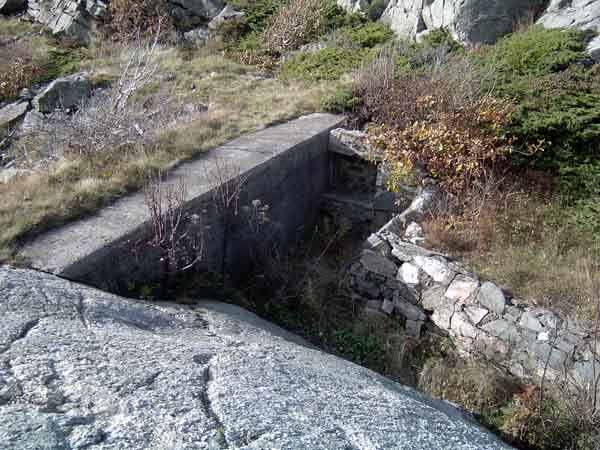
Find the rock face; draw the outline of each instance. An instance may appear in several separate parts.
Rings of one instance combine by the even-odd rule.
[[[392,29],[402,38],[414,40],[418,38],[419,34],[433,29],[444,28],[451,32],[458,41],[466,43],[493,43],[500,37],[512,31],[516,23],[522,18],[527,17],[528,13],[534,10],[538,2],[533,0],[389,0],[381,18],[384,22],[389,23]],[[350,0],[339,0],[338,4],[342,7],[354,11],[360,10],[365,11],[370,2]]]
[[[48,26],[54,34],[68,37],[83,43],[88,43],[91,33],[108,17],[109,0],[28,0],[27,11],[35,20]],[[223,0],[168,0],[169,12],[178,28],[188,30],[205,23],[218,14],[223,8],[224,4]],[[19,4],[23,0],[0,0],[0,5],[5,1],[9,4]]]
[[[83,43],[87,43],[96,24],[106,18],[108,10],[108,2],[99,0],[28,0],[28,5],[27,12],[37,21],[49,27],[54,35],[65,36]]]
[[[224,9],[225,2],[221,0],[168,0],[170,13],[174,20],[177,27],[186,30],[193,28],[206,23],[212,18],[218,15]]]
[[[78,107],[82,101],[90,95],[91,91],[91,86],[83,74],[75,74],[70,76],[56,79],[52,82],[39,94],[33,100],[33,105],[40,113],[50,113],[58,109],[68,109]]]
[[[50,275],[0,266],[0,434],[3,446],[12,450],[131,449],[342,449],[497,450],[510,448],[480,428],[448,403],[433,400],[356,365],[305,346],[300,339],[235,306],[203,301],[196,308],[129,300],[77,285]]]
[[[234,22],[241,19],[245,16],[245,13],[237,11],[228,4],[220,13],[209,22],[208,27],[211,30],[217,30],[221,26],[226,23]]]
[[[469,44],[476,43],[493,43],[499,38],[513,31],[516,24],[522,20],[527,20],[531,14],[543,13],[538,22],[547,27],[575,27],[600,32],[600,0],[551,0],[545,11],[539,11],[539,0],[389,0],[381,19],[388,24],[401,38],[415,40],[434,29],[445,28],[460,42]],[[338,5],[350,11],[366,11],[372,2],[368,0],[338,0]],[[596,37],[590,44],[589,49],[592,55],[600,60],[600,37]]]
[[[566,27],[570,28],[574,27],[587,30],[591,30],[597,33],[600,32],[600,0],[572,0],[568,1],[562,0],[551,0],[550,4],[545,12],[537,22],[549,28],[562,27]],[[588,50],[592,57],[600,62],[600,36],[597,36],[589,43]]]

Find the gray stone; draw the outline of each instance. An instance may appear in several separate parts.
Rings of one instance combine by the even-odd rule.
[[[521,317],[519,324],[522,327],[537,333],[543,329],[543,327],[541,323],[536,316],[535,312],[531,311],[526,311]]]
[[[477,337],[478,331],[474,325],[470,322],[468,317],[465,313],[461,312],[455,312],[452,318],[451,325],[451,329],[460,335],[471,339],[475,339]]]
[[[17,121],[24,116],[29,108],[29,102],[17,102],[5,106],[4,108],[0,109],[0,129],[7,128],[11,126]]]
[[[491,311],[499,315],[502,315],[506,306],[506,300],[502,290],[493,283],[489,282],[483,282],[476,298],[477,302]]]
[[[398,272],[397,279],[402,282],[406,284],[410,284],[415,285],[419,283],[419,268],[411,263],[403,263]]]
[[[508,446],[473,422],[448,403],[432,399],[355,364],[307,346],[301,339],[236,306],[206,301],[190,307],[130,300],[78,285],[47,274],[4,267],[0,268],[0,431],[3,447],[12,450],[49,450],[83,448],[94,450],[125,449],[271,449],[275,448],[321,450],[351,448],[446,450],[450,441],[453,450],[509,450]]]
[[[518,342],[521,338],[515,325],[503,319],[499,319],[494,321],[484,324],[481,328],[493,336],[497,337],[501,339],[511,346]]]
[[[413,200],[408,208],[399,215],[399,219],[405,224],[412,222],[419,222],[423,220],[427,214],[433,212],[439,206],[442,196],[441,191],[436,185],[425,185]]]
[[[473,294],[479,285],[478,280],[459,275],[452,282],[449,286],[445,294],[446,297],[456,302],[461,303],[465,303]]]
[[[388,239],[392,247],[392,255],[400,261],[407,262],[413,261],[413,258],[417,256],[429,256],[437,254],[424,248],[408,242],[398,239]]]
[[[467,306],[464,310],[467,315],[474,325],[478,325],[488,314],[489,312],[487,309],[471,305],[473,306]]]
[[[436,308],[431,317],[432,322],[440,328],[444,330],[450,330],[452,318],[454,314],[454,305],[447,305],[447,306]]]
[[[226,23],[233,22],[242,19],[246,13],[235,10],[231,5],[226,5],[217,16],[216,16],[209,22],[208,27],[211,30],[217,30],[221,26]]]
[[[423,311],[418,307],[402,298],[401,296],[396,293],[394,297],[393,303],[395,308],[397,312],[408,320],[419,321],[425,321],[426,317]]]
[[[445,262],[438,258],[419,256],[415,256],[413,259],[414,263],[432,278],[435,282],[447,284],[451,281],[455,274],[448,266]]]
[[[405,238],[414,244],[425,240],[423,229],[417,222],[412,222],[407,225],[405,233]]]
[[[83,74],[75,74],[70,76],[56,79],[51,83],[39,94],[33,99],[33,105],[40,113],[51,113],[58,109],[68,109],[80,107],[82,101],[90,96],[91,90],[90,84],[87,79]]]
[[[382,311],[389,315],[394,311],[394,302],[386,298],[382,303],[381,307]]]
[[[421,298],[422,305],[424,309],[434,311],[441,307],[447,307],[451,302],[444,296],[446,289],[444,286],[439,285],[435,285],[430,287],[423,291]]]
[[[0,0],[0,13],[5,14],[11,14],[25,10],[27,7],[27,0]]]
[[[379,300],[368,300],[366,304],[366,308],[368,308],[378,310],[382,309],[382,306],[383,302]]]
[[[540,362],[537,366],[543,369],[546,365],[553,370],[560,371],[565,368],[565,363],[568,357],[566,353],[561,350],[551,347],[551,345],[545,342],[535,342],[534,344],[528,346],[528,350],[533,353],[539,358]]]
[[[177,28],[184,30],[189,30],[205,24],[220,13],[226,4],[223,0],[168,0],[170,14]]]
[[[377,252],[386,257],[391,254],[391,246],[385,241],[381,239],[381,237],[376,234],[371,234],[367,240],[365,244],[364,248]]]
[[[330,151],[344,155],[364,159],[368,159],[374,157],[373,150],[371,146],[367,143],[367,134],[359,130],[350,130],[343,128],[337,128],[331,131],[329,139],[329,147]]]
[[[206,28],[200,27],[188,31],[183,33],[183,39],[188,43],[194,46],[199,47],[203,45],[210,39],[211,35],[210,31]]]
[[[415,338],[419,338],[421,335],[421,330],[425,322],[419,321],[407,320],[406,323],[406,332],[408,336]]]
[[[366,271],[385,277],[392,278],[396,276],[398,269],[396,265],[392,262],[380,254],[370,250],[363,250],[360,261]]]

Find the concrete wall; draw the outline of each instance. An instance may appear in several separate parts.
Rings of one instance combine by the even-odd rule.
[[[326,114],[312,114],[287,123],[244,136],[178,167],[170,174],[167,183],[183,179],[187,188],[186,214],[197,216],[191,231],[202,237],[204,244],[202,267],[219,271],[223,268],[230,274],[241,276],[249,265],[251,252],[291,242],[298,238],[305,227],[311,226],[317,214],[321,194],[327,190],[329,183],[329,160],[328,145],[329,131],[343,123],[343,117]],[[39,236],[21,247],[19,254],[32,267],[104,289],[122,293],[133,283],[160,279],[160,252],[146,244],[150,236],[149,214],[142,192],[121,199],[93,216]],[[229,180],[229,186],[236,186],[241,179],[243,187],[233,209],[225,210],[217,199],[223,188],[216,183],[215,172]],[[269,205],[267,226],[251,226],[253,200],[260,200],[262,205]]]

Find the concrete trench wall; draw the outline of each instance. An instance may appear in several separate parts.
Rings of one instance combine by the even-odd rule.
[[[186,213],[197,218],[190,227],[202,237],[203,249],[202,267],[218,271],[224,267],[227,273],[234,275],[242,273],[248,267],[251,250],[283,245],[297,239],[303,228],[312,224],[317,215],[321,196],[329,188],[329,131],[345,122],[342,117],[328,114],[312,114],[284,124],[241,137],[190,162],[182,164],[168,176],[167,183],[183,179],[187,189]],[[114,292],[124,293],[132,283],[147,283],[161,278],[160,253],[146,244],[151,235],[149,216],[143,193],[137,193],[121,199],[92,216],[39,236],[23,245],[18,254],[31,267]],[[220,179],[243,180],[235,211],[225,211],[215,200],[215,193],[219,188],[212,173],[221,170]],[[268,205],[268,226],[258,230],[250,224],[253,200],[260,200],[262,205]]]

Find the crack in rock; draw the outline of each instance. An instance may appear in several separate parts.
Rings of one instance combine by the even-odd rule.
[[[39,324],[41,318],[36,318],[25,323],[23,327],[19,333],[6,345],[0,349],[0,354],[7,352],[15,343],[21,340],[26,339],[27,335]]]
[[[200,396],[200,400],[203,406],[205,414],[215,423],[215,427],[217,434],[212,440],[210,449],[215,448],[223,449],[229,448],[229,444],[228,444],[224,425],[213,407],[208,393],[210,384],[214,379],[212,368],[209,360],[209,365],[203,369],[203,374],[204,388]]]

